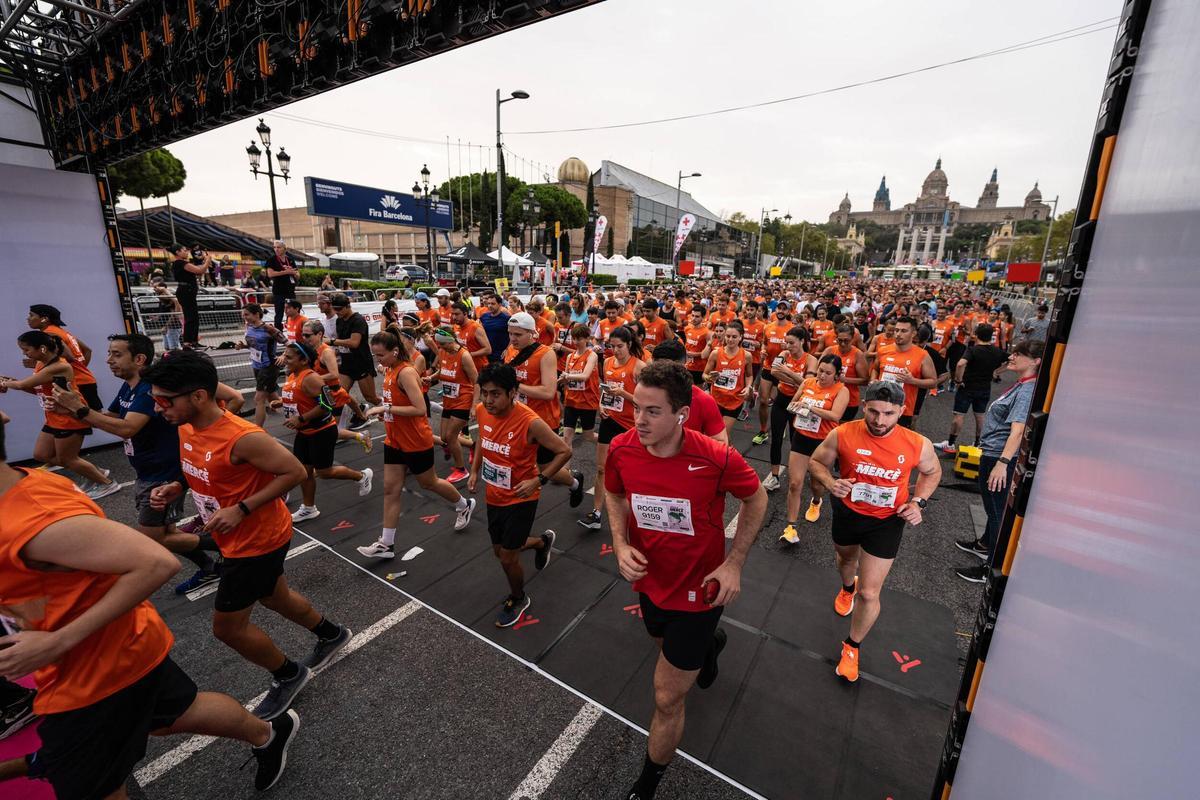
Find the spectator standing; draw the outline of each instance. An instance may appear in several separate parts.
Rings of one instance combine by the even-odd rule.
[[[273,240],[274,253],[266,261],[266,272],[271,281],[271,288],[275,313],[273,325],[277,328],[282,328],[284,324],[285,305],[287,300],[295,298],[299,275],[299,271],[288,255],[283,240]]]
[[[194,347],[199,345],[199,321],[197,300],[200,276],[206,273],[208,267],[203,261],[209,257],[204,255],[200,264],[195,264],[189,257],[188,250],[184,245],[174,244],[170,250],[174,256],[171,267],[173,280],[177,283],[176,294],[184,319],[181,340],[183,347]]]

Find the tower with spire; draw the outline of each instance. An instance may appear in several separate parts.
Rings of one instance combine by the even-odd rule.
[[[873,212],[885,212],[891,210],[890,197],[890,193],[886,183],[886,174],[881,179],[880,185],[875,194],[873,202]]]
[[[985,185],[978,201],[977,208],[982,209],[993,209],[997,207],[999,193],[997,176],[999,171],[995,167],[992,172],[989,180]]]

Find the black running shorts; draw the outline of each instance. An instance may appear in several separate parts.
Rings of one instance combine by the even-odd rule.
[[[38,729],[42,747],[30,758],[29,777],[48,780],[58,800],[89,800],[108,796],[123,786],[139,761],[145,757],[148,737],[153,731],[169,727],[191,707],[197,695],[196,683],[168,655],[152,670],[133,684],[93,704],[78,709],[45,715]]]
[[[443,419],[447,419],[451,418],[461,420],[465,422],[469,421],[470,415],[469,409],[448,409],[443,407],[441,414]]]
[[[821,443],[823,439],[811,437],[797,431],[793,428],[790,435],[790,452],[794,454],[811,457],[815,450]]]
[[[832,539],[837,546],[860,546],[865,553],[882,559],[894,559],[898,553],[905,523],[903,519],[895,515],[882,519],[860,514],[846,507],[841,500],[834,498],[831,504],[833,508],[832,525]]]
[[[616,437],[628,430],[609,417],[604,417],[600,419],[598,433],[598,444],[607,445]]]
[[[574,430],[579,424],[585,432],[595,429],[597,414],[597,409],[586,409],[576,408],[569,406],[564,406],[563,410],[564,428]]]
[[[644,623],[649,636],[662,640],[662,654],[670,664],[678,669],[688,671],[699,670],[703,665],[723,610],[721,606],[698,612],[661,609],[644,594],[638,594]]]
[[[47,425],[43,425],[42,432],[49,434],[56,439],[66,439],[75,436],[85,437],[91,435],[93,431],[91,427],[74,429],[63,429],[54,427]]]
[[[487,505],[488,530],[493,544],[507,550],[519,550],[523,548],[532,531],[539,500],[534,500],[502,506]]]
[[[240,558],[225,558],[221,570],[221,576],[213,609],[219,612],[236,612],[248,608],[260,600],[273,594],[278,580],[284,573],[284,564],[290,543],[263,555]]]
[[[402,465],[406,467],[408,472],[413,475],[420,475],[433,468],[435,461],[433,448],[415,452],[410,452],[384,444],[384,465]]]
[[[736,407],[731,409],[719,405],[720,414],[724,417],[727,417],[737,419],[746,403],[741,403]]]
[[[292,452],[303,465],[311,467],[316,470],[328,469],[334,465],[334,451],[338,441],[338,426],[330,425],[314,434],[296,433]]]

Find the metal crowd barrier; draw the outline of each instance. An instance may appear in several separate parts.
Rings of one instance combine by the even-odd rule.
[[[199,337],[201,345],[210,348],[206,351],[213,359],[221,381],[237,388],[247,385],[253,385],[254,379],[248,351],[230,348],[220,349],[223,342],[238,342],[244,339],[245,326],[240,310],[199,311]],[[182,331],[183,316],[179,313],[167,312],[139,313],[137,317],[139,330],[154,340],[157,353],[179,348]]]

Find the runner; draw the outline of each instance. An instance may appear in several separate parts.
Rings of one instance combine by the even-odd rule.
[[[798,389],[809,378],[815,375],[817,370],[817,359],[808,353],[809,335],[806,329],[798,325],[791,328],[785,336],[785,349],[774,358],[770,372],[779,390],[771,407],[770,433],[771,437],[769,473],[763,482],[765,491],[772,492],[780,488],[780,478],[782,470],[782,449],[785,439],[789,441],[793,435],[790,431],[794,415],[790,405]]]
[[[338,428],[338,441],[352,439],[359,443],[367,454],[371,453],[374,445],[370,435],[361,431],[371,423],[362,413],[346,389],[342,388],[336,355],[334,349],[325,343],[325,328],[321,322],[314,320],[308,320],[302,328],[302,341],[306,348],[315,353],[315,359],[312,368],[322,380],[329,391],[333,406],[332,411],[335,421],[340,421],[345,410],[353,421],[348,428]]]
[[[350,301],[344,293],[336,293],[330,299],[330,304],[337,317],[335,337],[326,342],[338,353],[339,378],[343,388],[349,391],[353,385],[357,385],[365,401],[377,406],[381,401],[375,385],[376,372],[372,360],[369,327],[362,315],[352,310]]]
[[[252,713],[267,721],[283,715],[314,674],[319,673],[350,640],[351,631],[319,614],[306,598],[290,588],[284,574],[284,563],[293,532],[291,518],[281,497],[303,480],[307,472],[297,459],[264,430],[220,408],[216,401],[217,369],[210,359],[195,351],[178,351],[142,370],[142,379],[151,384],[153,397],[167,423],[179,425],[180,455],[187,482],[201,510],[204,527],[225,559],[215,599],[212,627],[214,635],[248,661],[272,673],[271,687]],[[267,634],[249,620],[254,607],[259,604],[313,633],[317,640],[312,654],[300,664],[287,657]],[[164,508],[184,493],[185,486],[178,481],[157,486],[150,494],[151,507]]]
[[[810,329],[811,337],[810,352],[814,355],[819,354],[823,348],[823,342],[826,335],[835,329],[835,324],[828,318],[829,310],[826,305],[818,305],[815,311],[815,316]]]
[[[638,376],[645,365],[643,358],[644,352],[636,335],[629,326],[619,326],[609,335],[609,349],[613,354],[604,360],[599,402],[600,419],[596,450],[596,474],[593,511],[579,520],[580,525],[590,530],[601,530],[605,488],[605,466],[609,445],[613,439],[631,429],[634,423],[632,400]]]
[[[33,455],[37,460],[72,471],[85,480],[80,489],[94,500],[119,492],[121,485],[109,477],[109,472],[99,468],[79,455],[84,438],[92,433],[91,427],[73,414],[62,414],[54,402],[53,392],[54,386],[65,389],[72,385],[74,372],[61,339],[43,331],[31,330],[20,335],[17,340],[24,357],[34,368],[33,374],[20,380],[0,376],[0,394],[13,388],[37,395],[43,408],[44,424],[35,441]]]
[[[562,414],[558,396],[557,359],[552,349],[536,340],[538,328],[533,317],[527,312],[519,312],[508,319],[510,346],[504,353],[503,362],[513,367],[519,382],[518,402],[526,403],[554,432],[560,428]],[[581,504],[584,491],[582,472],[563,469],[550,473],[552,482],[570,488],[569,506],[574,509]],[[540,448],[537,454],[537,467],[542,468],[554,458],[554,453]]]
[[[155,350],[153,341],[147,336],[134,333],[109,336],[107,363],[113,375],[124,382],[107,411],[97,412],[87,407],[84,397],[55,386],[53,397],[55,404],[83,423],[120,437],[124,440],[124,451],[136,476],[134,503],[138,530],[171,551],[194,563],[197,569],[192,576],[176,585],[175,594],[183,594],[219,579],[213,561],[200,544],[200,537],[193,533],[180,532],[174,525],[183,517],[183,495],[160,510],[150,505],[151,492],[160,485],[183,480],[179,457],[178,431],[157,412],[150,385],[140,378],[141,369],[153,362]]]
[[[496,627],[510,627],[518,623],[532,602],[524,588],[524,571],[520,561],[520,552],[535,549],[534,567],[541,571],[549,563],[556,535],[551,529],[536,537],[531,534],[541,488],[570,461],[571,449],[531,407],[515,401],[519,386],[516,372],[510,365],[490,364],[479,376],[481,402],[476,408],[479,444],[475,451],[467,487],[474,494],[481,474],[486,485],[485,498],[488,515],[488,529],[494,552],[508,581],[509,592],[495,621]],[[538,453],[543,449],[554,454],[541,468],[537,463]]]
[[[687,358],[686,366],[692,377],[694,386],[701,387],[704,383],[703,374],[707,360],[705,353],[711,332],[706,322],[707,307],[702,304],[696,303],[690,310],[690,321],[684,332],[685,350]]]
[[[439,316],[438,325],[443,326],[448,326],[453,324],[453,310],[454,300],[449,289],[442,287],[435,292],[435,296],[438,304],[436,308]]]
[[[726,324],[721,342],[722,346],[709,355],[704,376],[710,387],[710,392],[720,407],[728,433],[744,408],[752,387],[752,360],[742,346],[744,334],[740,320],[733,319]]]
[[[685,697],[694,683],[704,690],[718,677],[718,658],[728,638],[718,623],[724,608],[739,596],[742,566],[761,526],[768,501],[755,473],[736,450],[685,428],[692,396],[690,378],[682,363],[657,360],[641,371],[634,398],[636,428],[614,439],[606,467],[607,501],[614,550],[622,577],[634,584],[647,633],[661,645],[654,676],[655,708],[642,772],[625,796],[629,800],[651,800],[684,733]],[[742,500],[736,532],[727,557],[724,510],[726,492]],[[706,602],[710,581],[715,582],[716,597]]]
[[[847,387],[849,394],[847,407],[840,422],[847,422],[854,419],[858,414],[860,402],[860,387],[867,383],[869,374],[866,355],[862,350],[853,345],[857,332],[850,324],[844,324],[837,326],[835,344],[825,349],[822,355],[835,355],[839,357],[843,367],[840,381]]]
[[[641,304],[643,315],[642,324],[645,331],[642,342],[644,351],[650,353],[654,347],[675,337],[668,322],[660,317],[660,307],[658,301],[648,296]]]
[[[360,554],[369,558],[394,559],[394,543],[402,505],[402,494],[406,476],[413,475],[420,486],[454,505],[456,516],[454,529],[459,532],[468,526],[476,500],[464,498],[452,484],[437,476],[434,467],[434,442],[418,370],[414,365],[415,341],[412,335],[383,331],[371,337],[370,346],[384,373],[381,404],[369,410],[368,416],[381,416],[385,424],[383,521],[380,538],[371,544],[356,548]]]
[[[437,375],[441,388],[441,405],[440,430],[441,440],[450,452],[454,468],[446,479],[452,484],[459,483],[469,477],[460,436],[469,424],[478,373],[469,351],[458,342],[454,330],[446,324],[433,331],[433,338],[437,345]]]
[[[72,381],[86,401],[89,407],[99,412],[104,406],[99,398],[96,379],[89,368],[93,353],[90,347],[67,331],[61,317],[61,312],[54,306],[43,304],[30,305],[27,321],[30,328],[58,337],[63,342],[65,359],[71,364],[73,375]],[[178,302],[172,298],[173,303]]]
[[[787,334],[793,327],[786,304],[780,303],[775,306],[773,320],[764,326],[763,335],[764,340],[759,387],[759,415],[760,431],[752,438],[752,444],[756,446],[767,441],[771,412],[771,401],[775,394],[778,380],[773,373],[772,369],[780,360],[786,345]],[[771,491],[771,487],[766,488]]]
[[[879,333],[872,337],[866,353],[868,363],[873,371],[880,357],[895,349],[896,344],[895,335],[896,317],[889,317],[881,324]]]
[[[873,373],[878,380],[900,383],[904,388],[906,399],[904,413],[899,422],[902,427],[912,428],[918,389],[931,389],[937,385],[937,374],[932,360],[927,352],[914,344],[915,322],[911,317],[903,316],[894,321],[895,345],[877,358],[872,367]]]
[[[287,377],[277,406],[282,407],[285,418],[284,426],[295,431],[293,453],[305,468],[306,476],[301,484],[302,498],[299,508],[291,514],[292,522],[298,522],[320,517],[320,512],[315,503],[316,479],[331,480],[348,480],[357,482],[359,497],[370,495],[374,473],[368,467],[361,472],[342,465],[334,466],[334,452],[338,439],[337,423],[330,413],[335,407],[328,385],[314,369],[316,353],[301,342],[292,342],[285,346],[282,355]]]
[[[760,304],[754,300],[747,300],[744,305],[742,321],[743,329],[743,348],[751,358],[752,374],[749,384],[751,388],[747,405],[738,419],[743,421],[748,418],[748,410],[754,408],[758,397],[757,390],[762,364],[763,348],[766,324],[764,320],[760,318]]]
[[[13,680],[34,671],[38,689],[32,708],[42,719],[37,731],[41,747],[32,756],[0,764],[0,775],[47,780],[58,798],[126,798],[125,783],[145,754],[148,735],[198,733],[247,742],[256,761],[255,789],[266,790],[282,776],[288,748],[300,725],[293,711],[269,723],[252,717],[236,700],[224,694],[201,692],[170,656],[174,636],[146,598],[180,569],[174,557],[139,533],[108,519],[65,478],[36,470],[15,469],[7,464],[2,429],[9,419],[0,412],[0,605],[22,630],[0,637],[0,675]]]
[[[839,357],[833,354],[822,356],[818,363],[815,377],[806,378],[789,405],[793,417],[789,459],[789,478],[786,510],[788,523],[780,537],[781,541],[791,544],[798,544],[799,536],[795,526],[799,516],[803,489],[811,457],[815,449],[842,419],[849,397],[848,389],[840,382],[842,363]],[[807,522],[814,523],[819,519],[824,489],[815,479],[811,484],[811,500],[805,515]]]
[[[285,325],[286,335],[289,342],[299,341],[302,335],[303,327],[307,320],[302,313],[302,304],[297,300],[293,298],[286,301],[284,305]]]
[[[493,291],[482,296],[482,303],[477,311],[479,323],[484,330],[489,343],[490,349],[488,356],[489,363],[498,362],[508,345],[508,325],[509,315],[499,298]]]
[[[596,441],[595,425],[599,404],[599,376],[601,371],[597,354],[591,345],[591,338],[588,326],[583,324],[575,324],[570,331],[575,350],[568,353],[559,379],[564,388],[564,415],[563,438],[569,448],[577,430],[583,433],[587,440]]]
[[[245,339],[237,344],[237,349],[249,349],[251,358],[251,364],[255,381],[255,401],[254,424],[260,427],[264,424],[268,406],[273,401],[278,400],[278,368],[276,364],[276,345],[287,341],[287,336],[272,325],[263,323],[264,310],[259,304],[249,303],[242,307],[241,315],[245,325]],[[283,303],[279,306],[281,316]]]
[[[492,350],[487,333],[480,323],[470,318],[468,307],[462,303],[455,303],[451,308],[451,323],[460,343],[468,350],[478,372],[488,363]]]
[[[840,660],[834,672],[850,682],[859,679],[859,647],[880,613],[879,593],[899,549],[905,523],[915,526],[922,522],[922,512],[941,479],[941,467],[930,440],[897,424],[907,399],[899,385],[881,380],[869,385],[862,394],[864,419],[842,424],[833,430],[814,452],[810,466],[813,479],[834,497],[832,531],[842,586],[833,603],[837,614],[852,617],[849,635],[842,645]],[[912,470],[918,470],[915,491],[910,498],[909,480]],[[832,470],[836,464],[841,477],[834,479]]]

